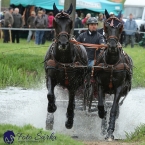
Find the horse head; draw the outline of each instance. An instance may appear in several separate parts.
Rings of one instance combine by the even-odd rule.
[[[69,44],[70,34],[72,28],[73,22],[70,16],[70,15],[72,12],[73,8],[72,3],[70,6],[68,10],[66,11],[62,11],[64,10],[59,11],[56,6],[54,2],[53,9],[55,17],[53,21],[53,26],[55,30],[56,36],[56,42],[58,45],[59,50],[65,50],[67,49]]]
[[[119,12],[118,16],[110,17],[110,16],[107,10],[105,10],[106,21],[104,23],[104,28],[105,34],[107,38],[107,42],[108,48],[109,53],[117,53],[118,49],[119,41],[121,33],[123,29],[123,24],[120,20],[121,14],[121,10],[120,13]]]

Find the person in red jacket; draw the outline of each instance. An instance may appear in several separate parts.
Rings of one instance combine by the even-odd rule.
[[[83,27],[87,27],[87,21],[91,16],[91,14],[89,12],[83,20],[82,18],[82,24],[85,26]]]
[[[53,18],[54,20],[53,12],[49,12],[48,17],[48,23],[49,21],[48,25],[48,29],[53,29]],[[53,39],[54,35],[54,31],[52,30],[50,31],[48,31],[48,40],[51,41]]]

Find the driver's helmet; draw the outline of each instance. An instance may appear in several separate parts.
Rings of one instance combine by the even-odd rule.
[[[90,17],[87,21],[87,25],[92,24],[98,24],[98,22],[96,18],[94,17]]]

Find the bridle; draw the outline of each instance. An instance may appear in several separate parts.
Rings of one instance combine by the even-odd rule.
[[[120,23],[119,22],[117,26],[112,25],[112,27],[117,28],[122,22],[116,17],[111,17],[107,19],[104,23],[104,29],[105,33],[107,33],[106,30],[107,32],[106,28],[105,23],[108,23],[110,26],[112,22],[115,20],[119,21]],[[119,42],[119,38],[117,36],[111,35],[107,37],[107,40],[111,39],[115,39],[115,41]],[[107,21],[111,21],[111,23],[110,23]],[[121,30],[121,32],[123,28],[122,26]]]
[[[56,34],[55,42],[58,43],[59,42],[59,38],[60,36],[64,36],[68,39],[69,39],[71,34],[69,34],[69,33],[65,31],[62,31],[58,34]],[[56,15],[54,19],[59,18],[57,19],[62,18],[64,18],[62,17],[69,18],[72,22],[70,15],[63,11],[62,11]]]

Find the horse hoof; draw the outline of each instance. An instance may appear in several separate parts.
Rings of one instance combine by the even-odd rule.
[[[112,133],[114,132],[110,130],[107,135],[105,139],[105,140],[110,141],[110,142],[114,140],[114,137]]]
[[[110,137],[106,136],[105,140],[110,142],[114,140],[114,136],[112,134]]]
[[[65,125],[67,129],[71,129],[73,126],[73,119],[71,120],[69,120],[65,122]]]
[[[48,106],[47,110],[49,113],[53,113],[57,110],[57,106],[54,104],[48,104]]]
[[[105,116],[107,112],[107,111],[102,110],[104,111],[100,110],[98,110],[98,114],[101,119],[103,119]]]
[[[110,142],[111,142],[115,139],[112,139],[111,137],[106,140]]]
[[[104,106],[98,106],[98,114],[101,119],[103,119],[107,113],[108,112],[104,110]]]

